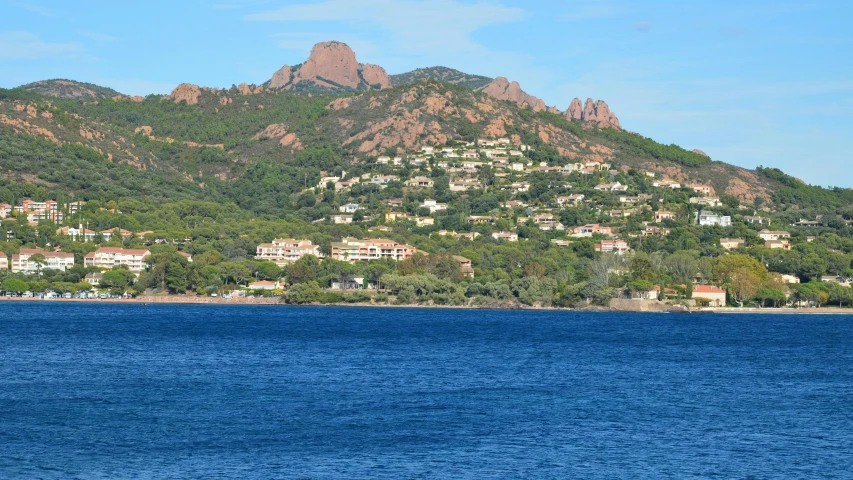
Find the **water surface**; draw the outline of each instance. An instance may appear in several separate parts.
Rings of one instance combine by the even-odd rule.
[[[90,479],[107,478],[679,478],[853,478],[853,316],[648,314],[417,309],[103,305],[94,304],[0,303],[0,478]]]

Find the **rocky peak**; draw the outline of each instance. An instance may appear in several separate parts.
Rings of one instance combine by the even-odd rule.
[[[186,83],[178,85],[171,93],[169,97],[177,103],[184,101],[189,105],[193,105],[198,103],[198,98],[201,93],[200,87],[193,84]]]
[[[367,64],[359,64],[352,49],[344,43],[336,41],[317,43],[312,49],[308,59],[302,65],[292,66],[286,65],[274,73],[273,77],[267,82],[267,86],[274,89],[299,90],[318,88],[330,90],[338,90],[382,88],[386,88],[391,85],[387,73],[379,66]]]
[[[529,106],[536,112],[547,109],[544,101],[523,91],[517,81],[510,82],[506,77],[497,77],[490,83],[484,87],[481,91],[499,100],[506,100],[514,102],[522,106]]]
[[[583,108],[580,100],[578,97],[574,98],[565,114],[567,118],[581,120],[583,115]]]
[[[601,127],[621,128],[618,118],[610,110],[608,105],[603,100],[594,101],[590,98],[588,98],[581,109],[581,101],[577,98],[574,98],[569,107],[563,114],[567,119],[574,119],[586,122],[592,122]]]
[[[378,85],[380,89],[386,88],[390,87],[390,80],[385,69],[379,66],[370,64],[359,64],[359,68],[363,79],[370,87],[374,88]]]

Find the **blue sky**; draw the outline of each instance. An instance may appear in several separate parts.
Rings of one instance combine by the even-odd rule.
[[[335,39],[351,44],[361,62],[381,64],[391,75],[424,66],[443,65],[478,74],[507,77],[519,81],[525,90],[564,110],[573,97],[605,99],[627,129],[664,142],[705,150],[715,159],[751,168],[758,165],[775,166],[810,183],[853,188],[853,2],[840,0],[786,1],[625,0],[495,1],[343,0],[206,0],[129,2],[0,0],[0,86],[9,88],[36,80],[63,77],[109,86],[128,94],[166,93],[181,82],[220,87],[243,83],[263,83],[282,65],[302,62],[315,42]]]

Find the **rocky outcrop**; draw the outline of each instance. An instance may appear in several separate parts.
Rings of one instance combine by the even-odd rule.
[[[589,97],[583,106],[578,98],[574,98],[569,107],[563,114],[564,118],[594,123],[601,127],[607,127],[621,129],[619,121],[615,114],[611,112],[608,105],[603,100],[594,101]]]
[[[201,94],[201,90],[199,86],[192,84],[185,83],[177,86],[170,94],[170,98],[177,103],[184,101],[189,105],[193,105],[198,103],[198,98]]]
[[[358,66],[354,52],[345,44],[337,42],[325,42],[314,46],[308,59],[297,71],[297,77],[303,80],[318,81],[351,88],[355,88],[359,85]]]
[[[695,149],[691,151],[693,152],[706,157],[708,157],[710,156],[703,151],[699,149]]]
[[[278,70],[266,84],[270,89],[301,90],[319,87],[330,90],[359,90],[380,89],[390,87],[390,82],[388,76],[384,69],[375,65],[358,63],[355,54],[349,46],[341,42],[331,41],[316,44],[312,49],[309,57],[303,64],[291,67],[287,65]]]
[[[369,64],[360,64],[359,67],[362,73],[362,77],[366,83],[372,87],[387,88],[390,86],[390,81],[386,71],[380,66]]]
[[[279,89],[291,83],[292,83],[292,70],[290,66],[284,65],[282,68],[275,72],[271,80],[269,81],[268,86],[273,89]]]
[[[497,77],[490,83],[484,87],[481,91],[499,100],[505,100],[514,102],[522,106],[529,106],[536,112],[547,109],[544,101],[523,91],[517,81],[509,82],[507,78],[503,77]]]
[[[574,98],[566,112],[565,116],[570,119],[581,120],[583,117],[583,108],[581,102],[578,98]]]

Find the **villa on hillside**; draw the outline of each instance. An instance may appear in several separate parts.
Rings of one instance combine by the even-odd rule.
[[[725,227],[731,226],[731,217],[722,215],[712,212],[703,210],[696,213],[696,217],[697,223],[701,226],[713,226],[717,225]]]
[[[777,240],[790,238],[790,233],[787,231],[771,231],[767,229],[762,229],[758,234],[760,238],[766,241],[769,240]]]
[[[598,224],[588,224],[583,226],[577,227],[573,229],[572,237],[591,237],[596,234],[605,235],[612,235],[612,229],[609,227],[602,226]]]
[[[501,231],[499,232],[493,232],[491,235],[493,239],[500,240],[504,240],[512,242],[518,241],[518,235],[513,232],[505,232]]]
[[[594,248],[596,252],[605,253],[616,253],[617,255],[621,255],[629,251],[630,249],[627,243],[623,240],[602,240],[600,243],[596,244]]]

